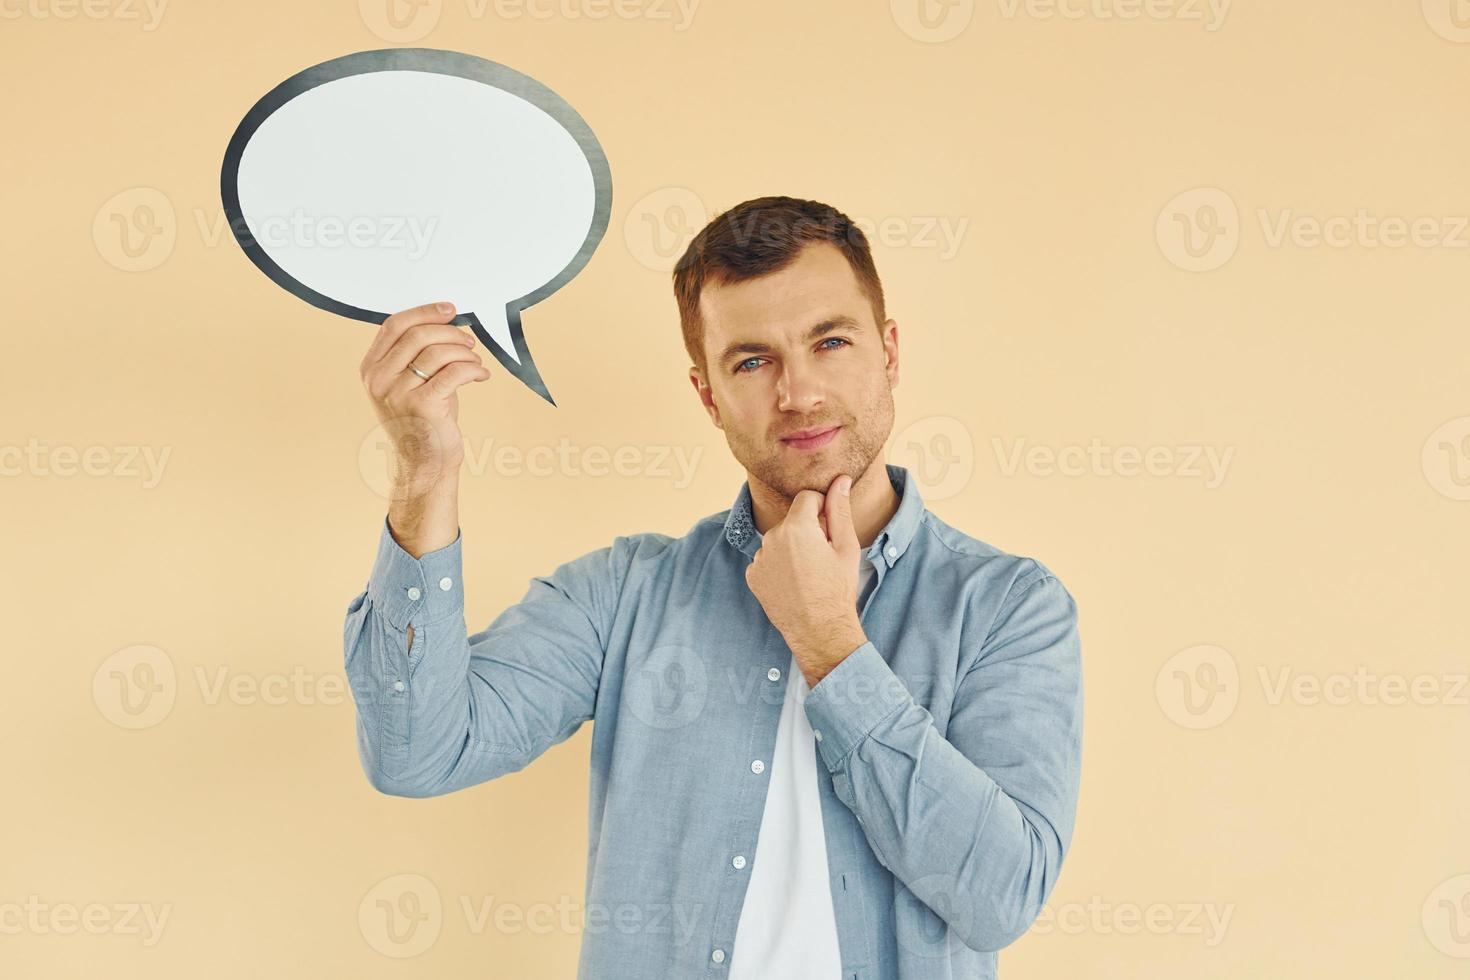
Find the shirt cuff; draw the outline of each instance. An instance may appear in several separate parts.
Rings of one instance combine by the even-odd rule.
[[[816,738],[819,753],[830,772],[836,773],[852,750],[885,718],[905,706],[915,703],[902,681],[892,670],[870,640],[861,645],[824,676],[806,697],[804,708]]]
[[[427,625],[462,612],[463,600],[461,544],[462,534],[458,533],[451,544],[415,559],[393,539],[386,515],[382,525],[377,553],[367,588],[368,594],[375,606],[395,629],[402,631],[409,625]]]

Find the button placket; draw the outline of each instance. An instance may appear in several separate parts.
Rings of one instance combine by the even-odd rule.
[[[716,942],[733,934],[741,904],[735,897],[740,890],[739,886],[723,891],[715,917],[716,923],[712,938]],[[757,752],[768,752],[773,742],[782,702],[764,697],[759,699],[762,705],[762,717],[760,721],[752,717],[751,722],[760,731],[769,723],[771,740],[767,742],[763,732],[749,748]],[[767,787],[760,784],[752,784],[756,802],[752,817],[735,820],[728,839],[737,845],[753,840],[760,823],[758,800]],[[757,664],[754,669],[765,675],[768,683],[787,682],[796,675],[790,673],[790,668],[773,665],[773,661],[779,663],[779,654],[790,652],[775,642],[779,637],[772,631],[773,654],[763,667]],[[731,882],[745,882],[743,875],[753,867],[753,855],[746,853],[727,854],[726,874],[741,873],[726,879]],[[730,946],[718,947],[711,943],[710,964],[728,967]],[[756,776],[764,775],[769,759],[755,758],[749,761],[749,771]]]

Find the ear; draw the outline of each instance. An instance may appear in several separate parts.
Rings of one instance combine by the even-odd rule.
[[[898,325],[894,319],[890,318],[883,324],[882,335],[886,358],[885,368],[891,390],[898,386],[899,372]]]
[[[712,390],[706,382],[703,370],[697,366],[691,366],[689,373],[689,378],[697,393],[702,404],[716,427],[722,429],[718,406],[714,403]]]

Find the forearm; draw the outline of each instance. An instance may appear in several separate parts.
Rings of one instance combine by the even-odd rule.
[[[456,467],[448,476],[431,478],[406,474],[396,480],[391,491],[387,518],[390,530],[397,544],[414,559],[449,546],[459,535],[458,505],[459,471]]]
[[[358,712],[358,745],[365,772],[379,791],[402,796],[434,796],[495,777],[525,764],[513,753],[497,748],[496,726],[505,723],[496,692],[477,682],[470,669],[471,651],[465,624],[459,540],[413,559],[384,526],[369,588],[349,606],[344,632],[345,669]],[[471,705],[479,697],[478,713]],[[472,718],[482,731],[472,730]]]
[[[856,816],[877,858],[974,950],[999,950],[1019,937],[1037,916],[1057,879],[1070,838],[1076,798],[1080,752],[1080,687],[1065,679],[1051,689],[1016,695],[1020,707],[966,720],[962,733],[951,719],[950,739],[940,733],[930,712],[916,702],[873,645],[867,643],[831,671],[807,699],[807,715],[821,735],[818,753],[832,774],[835,794]],[[1010,793],[974,758],[990,755],[984,762],[1010,784]],[[950,740],[961,737],[968,754]],[[1072,656],[1064,648],[1057,660]]]
[[[533,576],[526,594],[478,634],[466,636],[460,537],[444,547],[415,558],[399,545],[384,520],[368,588],[349,605],[344,632],[345,667],[358,708],[359,754],[371,782],[384,793],[405,796],[435,796],[514,772],[575,731],[593,713],[600,682],[607,618],[616,604],[622,575],[636,544],[626,538],[560,566],[549,576]]]
[[[430,480],[422,477],[405,476],[395,483],[391,492],[387,518],[389,530],[398,545],[415,559],[448,546],[459,536],[458,513],[458,471],[456,467],[450,478]],[[405,631],[404,649],[411,649],[414,637],[414,628],[410,624]]]

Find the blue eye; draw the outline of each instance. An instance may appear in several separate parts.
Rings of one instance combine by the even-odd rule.
[[[759,362],[763,359],[757,357],[753,357],[745,360],[735,366],[733,373],[749,373],[745,366],[755,362]],[[837,337],[824,338],[822,345],[832,342],[836,342],[841,345],[851,345],[847,338]],[[828,348],[818,345],[823,349],[838,349],[836,348]]]

